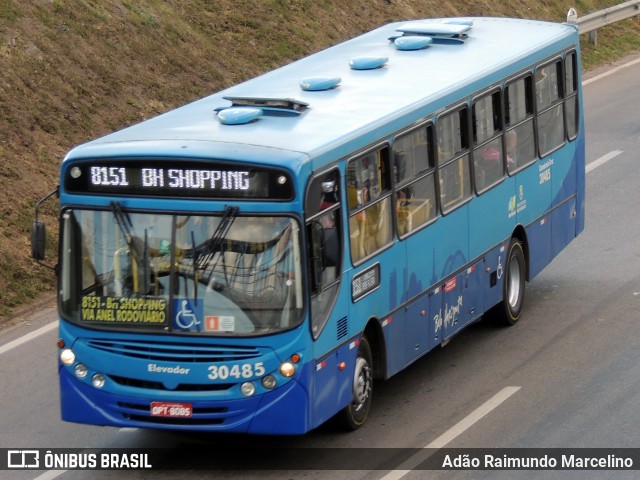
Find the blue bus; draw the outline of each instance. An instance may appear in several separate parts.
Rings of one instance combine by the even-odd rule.
[[[374,383],[392,376],[485,315],[511,326],[521,317],[526,284],[584,229],[585,147],[581,93],[580,47],[576,25],[507,18],[449,18],[392,23],[185,106],[72,149],[62,163],[58,195],[61,208],[59,262],[59,377],[63,420],[95,425],[262,434],[302,434],[335,417],[348,429],[358,429],[369,416]],[[33,256],[42,261],[45,229],[35,214]]]

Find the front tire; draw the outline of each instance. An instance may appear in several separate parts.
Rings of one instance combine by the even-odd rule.
[[[353,397],[351,402],[341,413],[341,422],[346,429],[351,430],[355,430],[361,427],[365,422],[368,417],[372,402],[373,380],[373,367],[371,349],[367,339],[364,335],[360,340],[359,348],[354,369],[353,390]]]
[[[491,310],[492,316],[497,323],[509,326],[514,325],[519,319],[521,315],[524,301],[525,289],[525,282],[527,275],[527,269],[525,256],[522,244],[518,239],[514,238],[510,242],[504,274],[503,287],[503,300]]]

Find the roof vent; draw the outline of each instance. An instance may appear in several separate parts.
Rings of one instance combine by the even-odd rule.
[[[256,120],[263,115],[262,109],[250,107],[228,107],[230,108],[225,108],[218,111],[218,118],[220,122],[225,125],[240,125],[249,123]]]
[[[386,65],[388,61],[388,57],[384,56],[360,56],[351,58],[349,62],[351,69],[358,70],[370,70],[380,68]]]
[[[433,43],[433,38],[426,36],[408,35],[404,35],[394,39],[394,42],[396,49],[405,51],[410,50],[418,50],[423,49],[429,46]]]
[[[339,85],[341,81],[341,77],[311,77],[300,80],[300,84],[301,88],[306,91],[322,91],[329,90],[335,88]]]

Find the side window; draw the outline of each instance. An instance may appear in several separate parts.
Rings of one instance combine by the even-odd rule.
[[[429,125],[417,129],[396,139],[393,148],[393,168],[395,184],[395,209],[397,217],[397,230],[399,237],[406,234],[433,220],[436,215],[436,201],[435,178],[433,147],[433,127]]]
[[[437,129],[438,161],[438,175],[440,191],[440,202],[444,213],[452,210],[470,198],[471,194],[471,183],[469,157],[468,108],[465,107],[442,116],[438,118]]]
[[[315,339],[320,334],[329,317],[329,313],[337,295],[341,273],[342,253],[340,210],[340,177],[337,169],[314,178],[310,183],[305,202],[308,269],[310,276],[311,298],[311,316],[312,332]]]
[[[567,137],[571,140],[575,139],[578,133],[579,117],[578,88],[577,53],[573,50],[565,57],[565,90],[566,94],[565,105],[565,112],[567,133]]]
[[[562,101],[563,97],[564,84],[562,72],[562,61],[557,61],[537,69],[535,75],[536,105],[537,121],[538,145],[540,156],[545,156],[563,144],[565,140],[563,105]]]
[[[352,262],[356,263],[368,256],[388,245],[392,240],[391,185],[390,156],[389,148],[385,146],[349,161],[347,168],[347,192],[349,215],[349,230]]]
[[[505,88],[505,128],[504,141],[508,172],[511,174],[534,161],[536,157],[533,114],[533,84],[531,74],[507,84]]]
[[[504,178],[504,163],[502,129],[501,94],[498,90],[475,101],[472,108],[472,119],[474,147],[473,153],[474,165],[474,178],[477,192],[481,193]]]

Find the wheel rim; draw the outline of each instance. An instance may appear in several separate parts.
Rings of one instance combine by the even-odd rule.
[[[508,274],[508,300],[509,304],[512,309],[516,309],[518,305],[521,295],[520,288],[521,290],[521,280],[522,282],[520,264],[517,258],[515,258],[510,262]]]
[[[356,363],[354,377],[353,393],[354,397],[353,407],[355,411],[361,410],[367,402],[370,396],[372,386],[371,385],[371,370],[367,361],[363,357],[358,357]]]

